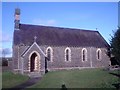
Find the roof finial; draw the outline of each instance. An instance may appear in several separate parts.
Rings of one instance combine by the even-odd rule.
[[[36,42],[37,37],[35,35],[34,38],[34,42]]]
[[[99,28],[96,28],[96,32],[98,29]]]

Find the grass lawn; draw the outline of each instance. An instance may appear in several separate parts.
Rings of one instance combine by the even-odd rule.
[[[29,88],[61,88],[61,86],[64,82],[66,86],[68,88],[113,88],[115,87],[111,85],[114,84],[118,82],[118,78],[115,76],[110,74],[106,71],[104,71],[101,69],[85,69],[83,70],[67,70],[59,71],[49,72],[43,76],[42,80],[36,84]]]
[[[2,88],[9,88],[15,86],[24,82],[27,80],[29,79],[27,78],[29,77],[18,74],[13,74],[13,73],[9,71],[6,71],[2,73]]]
[[[2,87],[2,72],[0,70],[0,90]]]

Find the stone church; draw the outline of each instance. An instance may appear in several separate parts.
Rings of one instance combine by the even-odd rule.
[[[73,69],[92,68],[98,68],[105,67],[109,66],[110,59],[108,55],[109,47],[109,45],[98,31],[85,30],[79,29],[70,28],[58,27],[49,26],[35,25],[24,24],[20,23],[20,9],[18,8],[16,9],[15,10],[15,25],[14,29],[13,48],[13,70],[18,73],[25,74],[29,75],[33,73],[35,74],[42,75],[46,72],[49,71],[67,69]]]

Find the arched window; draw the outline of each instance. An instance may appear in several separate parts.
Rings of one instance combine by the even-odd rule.
[[[51,51],[52,50],[48,49],[47,54],[48,59],[51,61]]]
[[[85,61],[87,61],[87,50],[88,49],[84,48],[82,50],[82,59],[83,63]]]
[[[47,58],[50,59],[48,60],[52,62],[53,60],[52,59],[53,55],[53,51],[51,47],[49,47],[46,49],[46,52]]]
[[[71,52],[70,48],[66,48],[65,51],[65,61],[71,61]]]
[[[97,60],[101,60],[101,50],[99,48],[96,52],[96,54]]]

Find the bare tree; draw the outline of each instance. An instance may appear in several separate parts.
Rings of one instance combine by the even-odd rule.
[[[5,58],[7,54],[8,55],[12,53],[11,52],[10,48],[5,48],[3,49],[2,50],[2,57]]]

